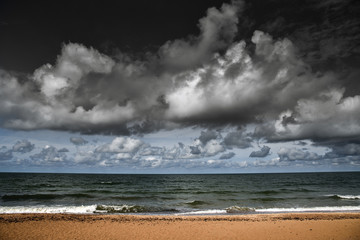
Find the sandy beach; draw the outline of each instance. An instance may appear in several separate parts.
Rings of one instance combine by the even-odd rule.
[[[160,216],[108,215],[86,215],[64,214],[6,214],[0,215],[0,239],[99,239],[218,239],[360,239],[360,213],[299,213],[293,214],[233,215],[229,216]]]

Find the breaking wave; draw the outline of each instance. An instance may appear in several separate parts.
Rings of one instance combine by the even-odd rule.
[[[175,209],[167,208],[152,207],[137,205],[122,205],[118,206],[114,205],[97,205],[95,210],[94,213],[153,213],[172,212],[177,212],[179,211]]]
[[[295,212],[345,212],[360,211],[360,206],[326,206],[322,207],[311,207],[287,208],[276,208],[258,209],[254,210],[258,213],[277,213],[277,212],[281,213],[285,213],[290,212],[288,213]]]
[[[231,207],[225,209],[227,213],[235,213],[242,214],[255,212],[255,209],[254,208],[244,207],[235,206],[231,206]]]
[[[195,201],[191,201],[184,203],[191,206],[195,206],[204,205],[208,203],[204,201],[194,200]]]
[[[249,214],[272,213],[313,212],[360,212],[360,206],[334,206],[316,207],[282,208],[256,208],[233,206],[223,209],[199,209],[195,210],[191,209],[184,209],[166,208],[137,205],[96,205],[74,206],[46,206],[40,205],[38,206],[0,206],[0,214],[23,213],[60,213],[83,214],[149,214],[153,215],[157,214],[176,215],[213,215],[236,214]]]
[[[355,200],[360,200],[360,195],[338,195],[334,194],[336,195],[325,195],[328,197],[334,199],[340,199]]]
[[[86,206],[0,206],[0,212],[1,214],[22,213],[64,213],[85,214],[93,214],[96,209],[96,205],[90,205]]]
[[[203,210],[191,211],[174,214],[177,215],[217,215],[217,214],[221,215],[226,214],[226,210],[216,209],[210,209],[206,210]]]

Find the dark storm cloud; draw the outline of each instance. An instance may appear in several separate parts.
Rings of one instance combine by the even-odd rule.
[[[201,65],[210,61],[214,53],[220,50],[226,49],[232,42],[238,30],[237,27],[238,19],[237,14],[243,7],[243,1],[233,1],[233,5],[223,4],[220,10],[213,8],[209,8],[207,12],[207,16],[199,20],[200,36],[190,36],[189,39],[182,40],[169,41],[161,47],[159,53],[162,65],[168,70],[174,69],[177,70],[182,70],[193,69],[201,66]]]
[[[358,21],[354,13],[358,12],[358,4],[351,8],[352,2],[327,1],[320,3],[300,4],[299,8],[312,13],[320,13],[317,19],[303,19],[291,3],[280,5],[278,10],[264,14],[265,22],[249,24],[249,34],[245,36],[244,23],[250,23],[251,13],[259,2],[246,5],[241,1],[235,1],[230,4],[224,4],[219,8],[209,8],[205,16],[198,21],[199,33],[185,38],[167,41],[156,51],[139,58],[124,52],[111,56],[101,53],[97,49],[74,43],[64,44],[55,64],[45,64],[26,77],[0,70],[0,123],[2,127],[27,130],[38,129],[66,130],[86,133],[121,134],[125,135],[147,133],[163,129],[172,129],[187,126],[199,126],[214,129],[231,126],[242,127],[251,123],[255,128],[253,135],[246,134],[241,130],[229,133],[223,138],[213,130],[203,131],[197,142],[190,146],[177,146],[162,152],[164,158],[173,159],[175,155],[186,159],[198,156],[214,156],[230,147],[247,148],[252,146],[253,138],[263,138],[268,141],[304,140],[343,139],[360,136],[360,103],[359,86],[355,81],[360,73],[355,71],[353,66],[343,67],[350,58],[358,63]],[[129,157],[124,153],[136,155],[137,150],[146,146],[130,141],[139,147],[127,152],[129,140],[119,139],[114,143],[100,147],[95,151],[99,155],[117,153],[120,160]],[[291,159],[296,152],[283,153],[283,158]],[[325,66],[334,58],[343,63],[330,64],[331,69]],[[285,10],[291,9],[286,15]]]
[[[306,1],[296,0],[291,2],[281,2],[281,4],[273,4],[279,1],[273,3],[258,1],[254,2],[255,7],[262,5],[268,11],[256,22],[254,27],[278,37],[286,35],[299,49],[298,53],[301,58],[312,67],[313,71],[320,71],[324,72],[330,69],[337,72],[342,85],[346,88],[345,96],[351,96],[358,95],[360,88],[359,83],[354,80],[360,77],[358,66],[360,62],[360,49],[358,43],[360,39],[360,21],[358,17],[360,10],[360,2],[355,0],[333,1],[311,1],[313,0]],[[252,10],[244,13],[248,18],[252,16]]]
[[[314,144],[312,145],[326,147],[330,150],[324,156],[324,158],[330,158],[328,159],[339,158],[345,158],[354,156],[355,157],[359,157],[360,155],[360,139],[358,138],[350,138],[346,139],[332,139],[324,141],[314,142]]]
[[[15,152],[25,153],[30,152],[34,149],[35,145],[30,142],[27,140],[20,140],[22,141],[17,141],[12,148],[12,151]]]
[[[202,142],[200,143],[205,144],[207,143],[211,140],[216,139],[219,137],[219,133],[218,133],[214,131],[208,130],[206,131],[201,131],[201,134],[199,138],[198,139]]]
[[[280,161],[314,161],[322,159],[323,158],[316,153],[305,151],[295,148],[282,148],[278,151],[278,155],[280,159]]]
[[[308,144],[304,141],[299,141],[295,143],[295,145],[304,146],[305,146]]]
[[[196,159],[200,158],[213,157],[223,153],[219,159],[229,159],[236,155],[232,152],[224,153],[227,149],[239,148],[242,149],[247,148],[252,146],[251,144],[252,140],[249,136],[249,133],[245,132],[245,130],[241,130],[229,132],[224,138],[220,132],[211,130],[201,131],[200,136],[193,141],[190,145],[186,145],[181,143],[171,148],[162,148],[152,147],[151,150],[146,148],[140,151],[140,155],[145,155],[144,151],[148,157],[150,155],[160,157],[164,159]],[[147,154],[152,153],[154,154]]]
[[[139,149],[141,147],[145,144],[144,142],[140,140],[135,138],[123,137],[116,137],[111,143],[102,145],[102,146],[97,147],[95,151],[97,152],[114,153],[136,153]]]
[[[233,152],[229,152],[224,154],[223,154],[218,158],[221,159],[229,159],[234,157],[235,155],[235,153]]]
[[[81,137],[70,137],[70,142],[77,146],[79,146],[84,145],[88,143],[88,141],[87,141]]]
[[[66,153],[64,152],[68,152],[70,151],[66,148],[62,148],[57,151],[59,152],[61,152]]]
[[[277,165],[290,165],[294,163],[299,164],[303,166],[329,165],[333,166],[344,165],[352,166],[356,166],[360,165],[360,145],[353,143],[344,143],[340,141],[335,144],[333,142],[332,147],[329,146],[330,150],[322,154],[317,153],[309,151],[303,149],[282,147],[278,152],[278,160]]]
[[[16,142],[11,149],[6,148],[8,147],[2,146],[0,149],[0,160],[4,160],[2,161],[8,160],[12,160],[14,156],[13,154],[16,153],[24,154],[32,151],[35,147],[36,146],[29,141],[24,139]]]
[[[175,168],[208,167],[212,168],[227,167],[246,167],[246,164],[233,162],[222,161],[210,159],[211,160],[204,160],[205,157],[209,158],[225,151],[225,149],[220,142],[221,138],[217,140],[213,139],[204,144],[202,144],[199,139],[195,139],[191,145],[187,145],[180,143],[172,147],[160,147],[152,146],[132,137],[117,137],[110,142],[97,147],[92,151],[78,151],[72,160],[74,163],[92,166],[106,167],[110,166],[135,167],[139,169],[144,168]],[[231,152],[221,156],[220,159],[227,159],[232,158],[235,154]]]
[[[345,58],[352,55],[359,50],[357,43],[360,37],[359,26],[360,22],[358,16],[360,5],[357,1],[352,0],[336,1],[328,0],[330,1],[296,0],[291,2],[277,1],[265,2],[254,0],[250,8],[244,12],[243,17],[252,20],[254,27],[258,29],[269,33],[275,36],[286,36],[298,46],[300,53],[307,61],[322,67],[327,64],[331,63],[336,65],[335,58]],[[260,6],[266,10],[261,17],[256,18],[261,13]]]
[[[197,139],[190,145],[181,144],[181,143],[169,148],[152,146],[148,144],[142,144],[139,148],[137,143],[136,145],[137,139],[130,137],[122,137],[120,138],[116,138],[110,143],[98,147],[95,151],[82,152],[77,152],[73,160],[76,163],[91,166],[96,166],[103,167],[114,166],[128,167],[140,169],[147,168],[186,168],[243,168],[248,166],[245,162],[225,161],[222,160],[232,158],[235,154],[231,152],[226,154],[221,155],[220,160],[208,159],[203,158],[214,156],[225,150],[218,141],[213,139],[208,142],[204,145]]]
[[[192,154],[196,155],[201,154],[201,152],[199,148],[197,147],[199,146],[190,146],[191,151],[189,152]]]
[[[316,10],[322,13],[316,24],[309,24],[297,30],[294,34],[297,37],[299,37],[298,42],[303,43],[301,46],[305,53],[308,60],[317,62],[319,64],[325,64],[324,60],[334,61],[332,58],[346,58],[350,56],[355,52],[359,55],[359,49],[355,42],[360,41],[360,36],[359,27],[360,21],[357,16],[360,10],[360,6],[358,2],[350,0],[346,0],[344,1],[314,1],[312,4]],[[304,43],[308,41],[306,45]]]
[[[31,162],[31,164],[38,165],[54,164],[58,163],[62,163],[68,160],[66,155],[62,148],[62,150],[60,151],[56,148],[52,146],[46,145],[41,151],[41,152],[30,156]]]
[[[234,132],[230,132],[224,137],[223,142],[226,147],[231,148],[235,147],[238,148],[243,149],[247,148],[252,147],[252,143],[251,145],[252,139],[248,136],[246,136],[245,132],[242,130],[241,130]]]
[[[186,62],[176,61],[172,63],[171,58],[196,58],[200,65],[205,61],[209,62],[215,53],[231,44],[236,33],[237,14],[241,8],[241,3],[235,2],[231,5],[225,3],[220,10],[213,8],[209,9],[207,15],[199,21],[200,32],[199,36],[192,36],[187,40],[168,41],[159,51],[158,56],[154,55],[146,61],[135,60],[126,56],[116,61],[92,48],[88,48],[80,44],[70,43],[64,46],[54,65],[47,64],[37,69],[31,77],[31,81],[20,82],[18,78],[5,71],[1,71],[1,79],[2,90],[0,94],[2,100],[1,123],[3,127],[19,129],[37,129],[45,128],[61,130],[81,131],[86,133],[99,132],[108,134],[113,133],[129,134],[133,132],[149,132],[159,129],[176,127],[176,123],[171,123],[173,118],[177,117],[166,116],[166,110],[170,107],[166,97],[184,83],[188,69],[198,68],[193,65],[183,67]],[[166,72],[173,72],[170,68],[178,68],[182,71],[178,74]]]
[[[13,157],[12,150],[8,150],[6,147],[2,146],[0,149],[0,161],[4,161],[11,160]]]
[[[278,120],[259,126],[255,131],[255,135],[265,136],[271,141],[299,140],[304,139],[310,139],[316,142],[322,142],[328,139],[333,139],[338,141],[356,137],[360,135],[360,96],[348,97],[343,97],[344,89],[333,88],[320,92],[316,96],[306,99],[300,99],[292,110],[285,111],[279,115]],[[291,116],[295,120],[292,122],[283,123],[283,119]]]
[[[79,153],[75,159],[80,159],[79,162],[86,162],[87,160],[81,156],[83,155],[97,160],[89,161],[93,163],[104,161],[108,164],[113,160],[112,164],[118,161],[128,161],[130,163],[135,164],[139,161],[157,161],[162,163],[167,160],[180,161],[188,159],[198,159],[212,157],[217,155],[225,151],[226,147],[223,143],[223,139],[220,133],[209,131],[203,131],[198,139],[197,137],[189,146],[182,143],[177,144],[172,147],[162,147],[152,146],[136,138],[130,137],[116,137],[112,142],[96,147],[92,153]],[[200,138],[208,135],[209,138],[206,137],[206,141],[200,141]],[[231,152],[227,155],[230,159]],[[217,133],[213,135],[209,133]]]
[[[158,156],[163,154],[164,150],[164,148],[160,147],[147,147],[143,149],[142,150],[140,153],[141,156]],[[184,147],[182,146],[184,145],[180,145],[180,148]]]
[[[340,146],[333,146],[332,148],[332,152],[328,153],[328,155],[345,156],[360,156],[360,144],[348,143],[347,144],[343,144]]]
[[[268,156],[270,152],[270,147],[266,146],[263,146],[259,151],[255,151],[251,152],[252,153],[248,156],[251,157],[260,157],[262,158]]]

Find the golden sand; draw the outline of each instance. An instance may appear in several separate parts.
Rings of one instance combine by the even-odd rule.
[[[106,239],[275,239],[279,240],[286,239],[360,239],[360,213],[301,213],[297,214],[281,214],[209,216],[143,216],[125,215],[85,215],[63,214],[6,214],[0,215],[0,239],[95,239],[99,240]]]

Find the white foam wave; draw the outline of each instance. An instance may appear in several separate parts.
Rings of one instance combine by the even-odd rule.
[[[297,208],[276,208],[258,209],[254,209],[255,214],[256,213],[282,213],[303,212],[349,212],[360,211],[360,206],[327,206],[323,207],[311,207],[305,208],[307,207]],[[227,210],[211,209],[213,210],[203,210],[193,211],[182,213],[178,213],[174,215],[214,215],[218,214],[222,215],[228,213]]]
[[[85,206],[0,206],[0,214],[25,213],[62,213],[85,214],[92,214],[95,212],[101,213],[100,212],[106,213],[107,211],[96,210],[97,205],[89,205]],[[255,213],[280,213],[303,212],[347,212],[360,211],[360,206],[327,206],[323,207],[315,207],[283,208],[273,208],[259,209],[255,209]],[[220,215],[227,214],[227,209],[207,209],[206,210],[202,210],[192,211],[173,214],[176,215]]]
[[[360,199],[360,195],[334,195],[342,199]]]
[[[285,212],[283,213],[290,212],[333,212],[352,211],[360,211],[360,206],[327,206],[323,207],[319,207],[299,208],[276,208],[260,209],[256,209],[255,212],[260,213],[268,213]]]
[[[207,210],[203,210],[193,211],[181,213],[173,214],[176,215],[210,215],[221,214],[225,214],[227,213],[226,210],[214,209],[209,210],[211,209]]]
[[[89,205],[87,206],[25,206],[0,206],[0,214],[21,213],[66,213],[85,214],[89,214],[93,213],[96,209],[96,205]]]

